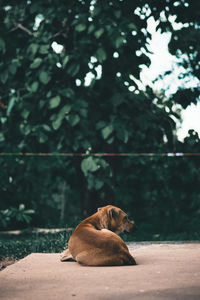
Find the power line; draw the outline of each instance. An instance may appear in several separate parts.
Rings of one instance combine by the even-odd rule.
[[[17,157],[86,157],[90,156],[99,157],[183,157],[185,156],[189,157],[196,156],[200,156],[200,153],[187,153],[179,152],[159,153],[92,153],[88,152],[84,153],[55,153],[46,153],[42,152],[36,153],[32,153],[24,152],[26,153],[21,152],[17,153],[9,152],[1,152],[0,155],[2,157],[6,157],[10,156]]]

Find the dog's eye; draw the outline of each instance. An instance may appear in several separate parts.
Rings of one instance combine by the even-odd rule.
[[[128,216],[125,216],[123,220],[124,220],[125,223],[128,219]]]

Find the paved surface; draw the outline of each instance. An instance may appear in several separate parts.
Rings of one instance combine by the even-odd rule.
[[[65,262],[61,263],[59,260],[59,254],[32,254],[12,265],[8,267],[0,273],[0,300],[22,300],[26,299],[31,300],[71,299],[90,300],[127,300],[144,299],[149,300],[160,299],[171,300],[178,299],[182,300],[187,299],[200,299],[200,243],[194,243],[192,244],[154,244],[148,245],[136,244],[130,244],[129,247],[138,264],[137,266],[107,267],[85,267],[73,262]]]

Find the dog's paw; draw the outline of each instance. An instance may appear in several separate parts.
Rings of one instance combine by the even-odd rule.
[[[63,252],[61,255],[60,261],[62,262],[65,261],[75,261],[72,256],[69,250],[70,249],[67,249],[64,251]]]
[[[70,257],[66,257],[64,256],[60,258],[61,263],[62,262],[66,261],[71,262],[75,262],[76,261],[72,256]]]

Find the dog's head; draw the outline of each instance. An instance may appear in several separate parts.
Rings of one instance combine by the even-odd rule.
[[[136,227],[133,221],[130,221],[126,213],[119,208],[111,205],[107,205],[109,206],[102,207],[98,209],[98,210],[103,218],[107,220],[106,224],[108,229],[116,233],[117,234],[124,232],[130,232],[136,229]]]

